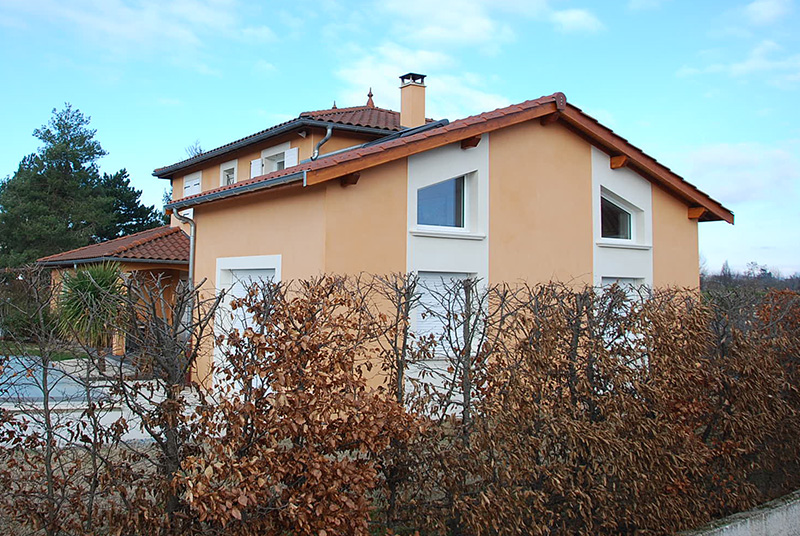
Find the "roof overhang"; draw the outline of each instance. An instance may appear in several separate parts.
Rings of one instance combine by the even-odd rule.
[[[37,261],[36,264],[40,266],[51,267],[70,267],[75,265],[79,265],[106,262],[114,262],[122,264],[128,263],[133,264],[173,265],[188,266],[188,261],[178,260],[156,259],[123,258],[111,256],[105,256],[103,257],[97,257],[69,260],[47,261]]]
[[[415,132],[403,137],[391,136],[338,154],[328,155],[315,161],[299,164],[298,169],[281,176],[268,175],[231,187],[223,187],[164,205],[168,209],[179,209],[301,181],[305,187],[351,175],[388,162],[454,143],[462,142],[492,131],[537,119],[545,126],[559,123],[613,157],[612,165],[627,166],[654,183],[664,188],[688,204],[690,216],[702,221],[723,221],[733,223],[734,217],[731,211],[611,130],[605,127],[576,107],[567,104],[565,96],[560,92],[546,97]]]

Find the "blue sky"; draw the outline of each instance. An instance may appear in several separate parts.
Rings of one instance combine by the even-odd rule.
[[[721,1],[631,0],[596,2],[572,0],[427,0],[254,2],[221,0],[0,0],[0,178],[14,173],[22,157],[36,149],[38,141],[30,134],[49,119],[51,110],[69,102],[89,116],[108,155],[99,162],[105,172],[127,167],[147,203],[160,205],[165,183],[151,176],[152,169],[186,158],[185,148],[197,140],[207,150],[314,109],[364,104],[370,86],[377,106],[399,109],[398,76],[410,71],[427,74],[428,117],[455,119],[562,90],[568,99],[734,211],[737,225],[702,223],[699,248],[709,270],[717,272],[726,258],[736,270],[753,260],[789,275],[800,271],[800,6],[793,0]]]

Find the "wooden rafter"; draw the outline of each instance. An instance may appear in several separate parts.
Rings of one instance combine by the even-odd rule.
[[[688,207],[688,219],[699,219],[706,213],[706,209],[703,207]]]
[[[610,165],[611,169],[618,169],[626,166],[628,161],[628,157],[624,155],[620,155],[616,156],[612,156],[610,159]]]
[[[360,172],[354,172],[340,177],[340,186],[345,187],[357,184],[360,177]]]
[[[557,122],[560,116],[560,112],[556,110],[556,112],[545,116],[540,119],[540,124],[543,126],[547,126],[553,124]]]
[[[463,139],[461,142],[461,149],[468,149],[472,148],[477,147],[481,140],[481,135],[477,135],[469,138]]]

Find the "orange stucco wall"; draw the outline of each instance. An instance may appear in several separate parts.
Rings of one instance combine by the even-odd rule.
[[[593,266],[591,152],[589,144],[559,125],[541,126],[537,120],[492,132],[489,139],[490,207],[489,278],[491,283],[526,280],[531,283],[556,280],[591,284]]]
[[[326,182],[325,271],[331,273],[355,274],[363,271],[375,274],[385,274],[393,272],[404,272],[406,265],[406,190],[407,160],[403,159],[364,171],[357,184],[343,187],[336,181]]]
[[[286,280],[313,276],[324,272],[325,216],[325,186],[316,187],[290,186],[253,195],[236,198],[195,208],[195,219],[197,224],[195,280],[199,282],[205,277],[212,288],[216,285],[216,259],[220,257],[231,257],[282,254],[282,278]]]
[[[653,201],[653,283],[655,287],[671,286],[688,287],[699,287],[699,256],[697,220],[689,220],[687,205],[654,184],[652,189]]]

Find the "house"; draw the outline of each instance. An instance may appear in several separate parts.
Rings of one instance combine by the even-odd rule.
[[[366,105],[307,112],[297,118],[175,164],[154,170],[154,176],[171,181],[173,224],[192,233],[196,249],[192,259],[194,281],[207,280],[209,288],[239,290],[237,281],[258,277],[288,280],[326,273],[362,273],[417,272],[422,279],[473,276],[491,282],[560,280],[599,285],[616,282],[662,286],[698,286],[698,222],[734,220],[732,212],[569,102],[562,92],[455,121],[425,119],[425,76],[411,73],[401,77],[401,111],[376,108],[371,90]]]
[[[180,282],[188,278],[190,239],[180,227],[162,226],[123,237],[38,259],[37,265],[52,268],[51,279],[55,286],[59,285],[63,277],[64,273],[94,264],[113,262],[117,264],[124,273],[139,275],[144,282],[158,286],[160,292],[165,292],[171,302],[173,298],[169,297]],[[126,343],[122,338],[115,335],[112,349],[115,354],[124,354]]]

